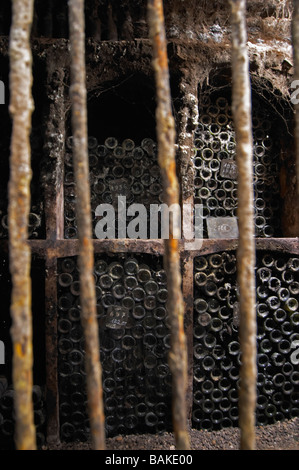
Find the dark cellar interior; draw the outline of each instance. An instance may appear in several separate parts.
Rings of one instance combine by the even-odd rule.
[[[116,196],[125,195],[128,203],[162,204],[162,186],[157,156],[155,84],[152,67],[152,52],[148,36],[146,1],[87,0],[85,4],[86,40],[86,81],[88,104],[88,134],[97,302],[103,382],[106,437],[172,432],[171,409],[171,377],[167,357],[170,334],[166,307],[167,295],[165,271],[163,265],[164,246],[161,236],[151,240],[149,232],[137,239],[98,240],[96,236],[96,207],[102,202],[114,204]],[[180,0],[165,0],[164,4],[173,112],[176,126],[176,158],[181,204],[203,204],[203,238],[200,250],[190,249],[183,232],[180,250],[188,358],[187,406],[190,429],[213,431],[238,427],[238,397],[240,356],[238,295],[236,253],[238,242],[236,210],[238,205],[235,169],[235,136],[231,106],[231,65],[229,51],[229,27],[227,2],[190,1],[186,8]],[[72,144],[69,88],[70,84],[67,1],[36,0],[32,33],[33,75],[32,160],[31,209],[29,221],[29,242],[32,254],[32,301],[34,368],[34,411],[38,447],[60,443],[88,442],[90,434],[86,403],[84,360],[85,347],[80,318],[79,277],[77,262],[79,251],[75,211],[76,196],[72,162]],[[249,52],[252,89],[256,258],[257,360],[258,367],[256,425],[264,427],[299,417],[299,366],[293,358],[293,343],[299,340],[299,213],[295,195],[295,156],[293,140],[294,117],[289,95],[293,71],[283,68],[290,55],[290,16],[287,9],[269,8],[268,2],[248,1],[248,35],[252,46]],[[0,288],[2,303],[0,338],[5,344],[5,364],[0,364],[0,449],[14,449],[14,432],[10,303],[11,284],[8,262],[7,201],[11,123],[7,106],[0,106],[0,148],[2,152],[0,179]],[[11,17],[10,0],[2,0],[0,7],[0,80],[9,83],[8,41]],[[115,312],[122,312],[123,323],[115,329],[111,321]],[[286,53],[276,50],[271,41],[286,45]],[[9,102],[9,86],[4,101]]]

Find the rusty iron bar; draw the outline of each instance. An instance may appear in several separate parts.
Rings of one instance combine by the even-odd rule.
[[[172,416],[175,439],[177,449],[185,450],[190,448],[190,438],[187,428],[187,409],[186,400],[187,378],[187,354],[186,339],[184,329],[184,307],[181,282],[179,244],[173,225],[177,226],[176,214],[170,217],[169,238],[165,242],[164,266],[167,273],[168,301],[167,305],[170,322],[171,346],[168,359],[172,376]],[[153,67],[155,74],[157,103],[156,114],[156,120],[158,151],[158,159],[162,175],[164,195],[164,202],[169,207],[179,206],[179,186],[176,172],[175,149],[175,125],[172,113],[167,50],[163,5],[161,0],[148,0],[148,11],[149,34],[153,50]]]
[[[293,0],[292,32],[293,51],[294,69],[294,81],[298,81],[299,85],[299,0]],[[295,131],[294,135],[295,137],[296,159],[296,164],[297,186],[297,193],[299,196],[299,102],[294,102],[295,116]]]
[[[73,149],[73,160],[75,176],[77,202],[76,206],[79,244],[80,249],[78,262],[80,274],[81,319],[85,340],[85,363],[87,378],[87,388],[88,408],[93,446],[94,450],[105,450],[105,422],[103,401],[102,372],[100,361],[100,354],[99,335],[96,314],[96,307],[95,284],[93,275],[94,267],[94,254],[92,240],[92,229],[89,180],[89,169],[87,143],[87,103],[85,79],[86,75],[85,66],[85,41],[84,0],[68,0],[71,55],[71,80],[70,93],[72,108],[72,124],[74,144]]]
[[[251,91],[249,69],[249,61],[247,52],[246,9],[246,0],[230,0],[231,10],[232,40],[232,107],[236,133],[236,157],[238,169],[238,213],[239,235],[237,254],[237,275],[239,287],[240,317],[240,327],[239,331],[242,362],[240,369],[239,424],[241,433],[240,446],[242,450],[255,450],[255,439],[256,380],[257,371],[256,362],[256,315],[255,264],[256,260],[255,245],[255,237],[253,201],[254,197],[253,188],[253,146],[251,114]]]
[[[59,442],[59,395],[58,372],[57,341],[57,324],[58,320],[57,315],[57,258],[53,257],[48,251],[45,257],[45,268],[46,272],[45,279],[45,297],[46,303],[45,340],[46,356],[45,360],[46,364],[46,392],[45,401],[47,413],[46,431],[48,444],[55,444]]]
[[[31,299],[31,251],[27,243],[28,235],[28,218],[31,200],[30,187],[32,174],[31,165],[31,148],[30,144],[31,118],[34,107],[32,95],[32,55],[30,45],[30,35],[33,18],[33,0],[12,0],[12,23],[10,32],[9,45],[10,71],[9,75],[10,87],[10,98],[9,109],[12,119],[12,127],[10,165],[8,216],[9,222],[9,255],[10,271],[12,279],[11,310],[12,323],[11,334],[13,345],[13,365],[12,378],[15,395],[14,407],[15,413],[15,444],[17,450],[36,450],[36,437],[33,414],[32,392],[33,382],[32,312]]]

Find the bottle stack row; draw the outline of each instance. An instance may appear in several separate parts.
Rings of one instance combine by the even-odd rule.
[[[41,189],[41,176],[40,165],[42,150],[42,136],[40,127],[34,127],[31,137],[31,147],[32,157],[31,161],[32,173],[32,178],[30,187],[31,195],[31,203],[28,224],[28,239],[44,238],[45,234],[44,211],[43,191]],[[0,124],[3,130],[3,137],[0,142],[0,149],[3,157],[0,163],[0,239],[8,239],[8,195],[9,173],[10,143],[10,138],[11,130],[6,117],[4,117],[0,109]]]
[[[194,282],[195,286],[194,315],[194,382],[193,425],[199,429],[216,429],[238,425],[238,397],[240,381],[239,374],[241,359],[239,337],[239,328],[240,316],[238,300],[238,287],[236,277],[236,262],[235,253],[223,252],[195,258]],[[256,419],[257,425],[271,424],[277,421],[294,417],[299,415],[299,382],[298,361],[294,347],[299,338],[299,313],[298,309],[299,277],[299,258],[288,255],[262,252],[257,255],[257,366],[258,370],[257,383],[257,400]]]
[[[15,441],[15,430],[14,407],[15,392],[12,385],[9,385],[6,377],[0,375],[0,445],[2,450],[7,449],[14,449]],[[38,385],[33,385],[33,391],[32,395],[34,410],[34,421],[36,432],[36,439],[37,447],[41,448],[45,442],[46,438],[45,421],[46,423],[46,412],[42,387]]]
[[[157,160],[157,150],[155,142],[149,138],[144,138],[139,145],[129,138],[120,142],[114,137],[108,137],[104,143],[99,143],[96,137],[90,135],[88,140],[90,175],[91,202],[93,225],[93,237],[96,238],[95,230],[96,224],[99,218],[95,216],[96,208],[101,204],[108,204],[112,206],[117,214],[119,207],[119,196],[125,197],[127,207],[134,203],[143,204],[147,211],[148,218],[150,217],[149,204],[162,204],[162,188],[160,170]],[[72,152],[73,140],[71,135],[67,140],[67,152],[65,156],[65,176],[64,180],[65,202],[64,210],[65,232],[65,238],[77,238],[77,231],[75,207],[76,195],[73,169]],[[127,215],[126,220],[126,227],[134,217]],[[116,238],[118,224],[116,219]],[[147,234],[149,238],[149,229]],[[110,227],[105,230],[108,231]]]
[[[208,232],[207,219],[224,217],[229,218],[236,217],[238,201],[237,186],[237,168],[235,159],[236,149],[235,133],[233,124],[231,107],[226,97],[221,95],[215,98],[206,97],[199,109],[199,123],[195,131],[194,150],[193,162],[195,171],[194,185],[195,197],[195,204],[203,204],[204,232],[205,237],[213,238]],[[254,187],[255,198],[254,202],[256,237],[274,237],[280,235],[279,219],[280,199],[278,157],[272,128],[271,119],[266,108],[262,108],[259,102],[254,101],[252,122],[253,128],[253,145],[254,153],[253,157]]]
[[[169,429],[171,425],[171,375],[169,369],[167,355],[170,345],[169,325],[166,313],[167,290],[165,272],[161,265],[161,260],[155,257],[138,255],[138,257],[127,256],[123,258],[96,257],[94,274],[96,283],[97,311],[99,326],[100,354],[102,366],[105,415],[107,436],[140,432],[157,432]],[[84,361],[84,339],[80,321],[79,275],[75,257],[61,260],[58,280],[59,288],[58,306],[59,310],[58,333],[60,416],[61,426],[61,439],[68,441],[88,438],[89,426],[86,411],[86,401]]]

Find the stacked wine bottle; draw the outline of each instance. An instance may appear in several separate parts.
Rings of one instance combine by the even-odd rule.
[[[29,239],[44,238],[44,211],[43,196],[41,191],[40,176],[40,157],[42,153],[42,140],[40,128],[34,128],[31,138],[32,162],[32,179],[30,188],[31,192],[31,204],[28,222],[28,235]],[[8,238],[8,193],[7,195],[9,176],[10,135],[10,131],[0,115],[0,125],[7,130],[3,132],[3,137],[0,142],[0,149],[3,157],[0,163],[0,238]]]
[[[199,124],[195,131],[193,164],[195,169],[194,187],[195,195],[195,204],[203,204],[203,218],[216,217],[235,217],[237,213],[237,169],[235,160],[236,144],[231,108],[225,96],[219,96],[214,99],[205,96],[199,110]],[[255,199],[254,203],[256,236],[261,237],[272,237],[280,235],[279,218],[280,201],[279,188],[278,147],[275,143],[271,121],[271,117],[266,107],[262,108],[258,101],[254,100],[253,105],[253,116],[252,123],[253,127],[254,161],[254,185]],[[204,238],[209,237],[208,230],[204,219]]]
[[[165,272],[161,266],[160,259],[155,257],[138,255],[138,257],[127,256],[123,258],[103,256],[95,256],[95,275],[100,342],[100,352],[103,375],[104,404],[106,431],[107,436],[144,432],[157,432],[167,430],[171,424],[171,375],[169,370],[167,356],[170,345],[169,327],[166,312],[167,289]],[[89,425],[86,407],[86,401],[84,361],[84,339],[80,321],[79,275],[75,258],[66,258],[61,260],[58,281],[59,294],[58,301],[59,314],[58,327],[58,358],[61,435],[61,439],[65,441],[83,440],[89,437]]]
[[[14,390],[12,385],[8,385],[6,377],[0,375],[0,449],[5,450],[14,449],[15,441],[15,430],[14,407],[15,390]],[[33,391],[32,395],[34,410],[34,421],[36,433],[36,439],[37,447],[40,449],[45,442],[46,428],[45,430],[46,412],[42,388],[38,385],[33,385]]]
[[[239,374],[241,359],[240,355],[238,289],[236,277],[236,262],[235,253],[223,252],[195,258],[194,284],[195,288],[194,313],[194,397],[192,422],[195,428],[211,430],[238,425],[238,413]],[[295,342],[299,340],[299,313],[298,309],[299,277],[299,257],[268,252],[257,252],[257,366],[258,370],[256,420],[257,425],[263,425],[294,417],[299,415],[299,375],[297,361],[293,354]]]
[[[156,144],[151,138],[144,138],[139,146],[131,139],[126,139],[119,143],[115,137],[108,137],[103,144],[98,142],[97,137],[89,136],[88,143],[90,174],[91,202],[93,225],[94,230],[97,220],[95,214],[96,208],[101,204],[111,204],[118,211],[118,196],[125,196],[127,205],[134,203],[139,203],[144,205],[148,211],[150,204],[160,204],[162,200],[162,190],[160,170],[157,160]],[[65,202],[64,212],[65,228],[65,238],[77,238],[77,232],[75,208],[76,193],[75,188],[72,158],[72,135],[66,142],[67,151],[65,157],[65,176],[64,180]],[[131,220],[127,217],[127,223]],[[95,230],[93,232],[95,238]]]

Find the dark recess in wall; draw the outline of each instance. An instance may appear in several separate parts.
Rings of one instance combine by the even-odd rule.
[[[88,92],[88,134],[97,138],[99,143],[103,143],[106,138],[110,136],[116,137],[120,142],[127,138],[131,138],[140,144],[139,140],[145,137],[149,137],[155,140],[156,136],[155,111],[156,107],[155,96],[155,90],[153,81],[144,75],[140,74],[133,74],[114,82],[110,82],[100,86],[99,89]],[[67,128],[68,134],[71,134],[71,117],[69,112],[67,123]]]

